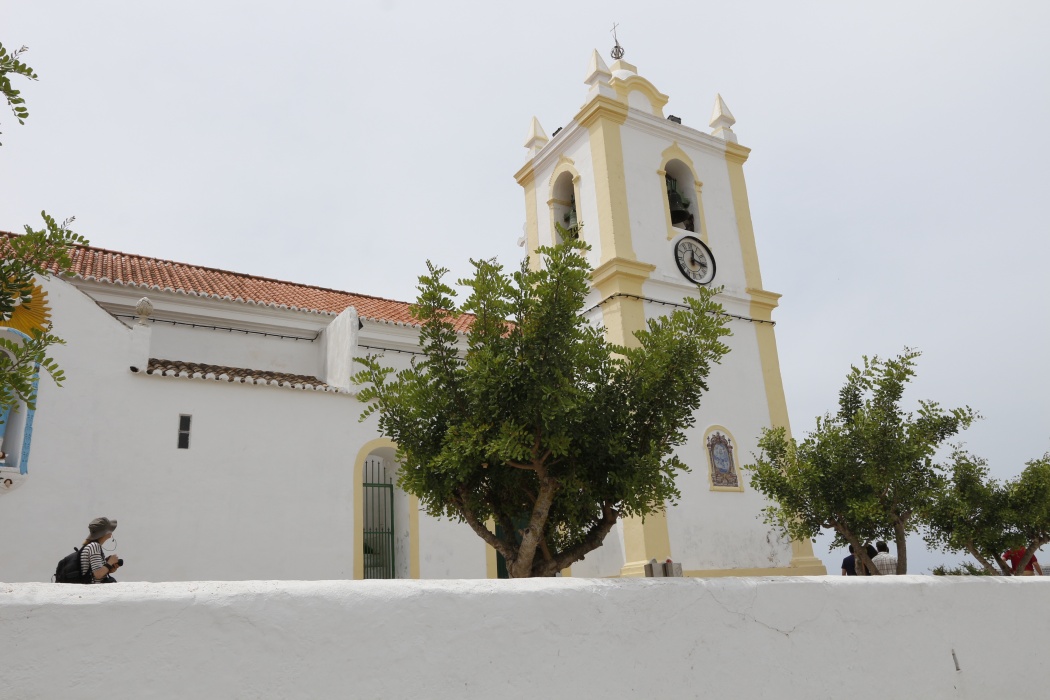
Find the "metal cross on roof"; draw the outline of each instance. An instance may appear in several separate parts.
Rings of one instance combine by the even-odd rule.
[[[610,55],[615,60],[621,59],[625,54],[624,48],[619,44],[616,29],[617,31],[618,24],[614,22],[611,32],[614,37],[614,46]]]

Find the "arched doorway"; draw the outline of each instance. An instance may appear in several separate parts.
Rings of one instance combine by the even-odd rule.
[[[419,578],[419,512],[418,499],[396,487],[399,465],[396,460],[396,445],[388,439],[377,439],[369,442],[359,451],[355,467],[354,523],[354,579]]]

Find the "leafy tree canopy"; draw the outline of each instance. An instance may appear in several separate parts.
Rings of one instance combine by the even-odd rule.
[[[920,353],[910,350],[890,360],[865,357],[861,367],[852,367],[839,394],[839,411],[818,418],[816,428],[800,443],[788,438],[784,429],[766,430],[759,442],[761,452],[755,464],[745,467],[752,471],[751,484],[773,502],[765,511],[767,520],[795,538],[813,538],[824,528],[834,531],[836,545],[852,544],[857,558],[873,573],[877,573],[862,544],[875,539],[894,539],[897,547],[898,573],[907,573],[906,535],[919,525],[918,515],[930,504],[939,484],[933,454],[946,441],[978,417],[970,408],[943,409],[936,402],[920,401],[917,413],[905,412],[900,405],[905,387],[915,374],[915,362]]]
[[[29,66],[19,60],[22,54],[28,50],[24,45],[20,49],[9,52],[0,42],[0,90],[18,122],[22,125],[28,116],[28,110],[19,90],[12,85],[9,75],[19,75],[31,80],[37,80],[37,75]]]
[[[0,263],[0,325],[7,325],[19,308],[29,309],[34,303],[44,303],[33,294],[36,277],[48,277],[52,271],[64,272],[71,267],[70,246],[87,243],[86,239],[70,230],[71,218],[59,224],[45,212],[40,212],[46,225],[38,230],[26,225],[22,236],[10,236],[0,242],[5,254]],[[35,393],[33,387],[38,365],[48,373],[57,384],[62,384],[64,374],[55,361],[47,355],[50,346],[65,342],[52,333],[49,324],[46,328],[30,330],[28,340],[5,334],[0,337],[0,363],[0,408],[5,409],[23,401],[31,408],[35,407]]]
[[[1030,460],[1019,477],[1003,482],[990,478],[985,461],[958,448],[953,455],[953,462],[943,478],[937,497],[929,508],[926,520],[926,542],[947,551],[966,552],[972,555],[987,572],[1008,575],[1022,572],[1039,548],[1050,542],[1050,452],[1039,459]],[[1025,553],[1015,572],[1002,557],[1004,551],[1024,547]]]
[[[49,272],[62,273],[71,268],[70,245],[87,244],[86,239],[70,230],[71,218],[60,224],[42,211],[45,226],[40,230],[27,225],[23,236],[7,236],[0,240],[3,257],[0,261],[0,325],[8,325],[18,308],[28,309],[32,304],[43,302],[34,299],[33,290],[36,276],[48,277]],[[28,340],[5,334],[0,337],[0,409],[6,409],[23,400],[32,409],[35,401],[34,382],[39,364],[60,385],[64,374],[46,353],[51,346],[62,342],[48,327],[31,329]],[[12,86],[10,75],[19,75],[32,80],[38,78],[34,71],[19,60],[27,47],[9,53],[0,43],[0,90],[21,125],[29,115],[20,91]]]
[[[474,277],[458,281],[470,294],[459,307],[456,292],[442,281],[447,271],[428,264],[413,313],[422,325],[419,339],[425,359],[396,374],[373,356],[360,361],[365,368],[355,377],[367,406],[361,419],[378,412],[380,429],[397,443],[400,466],[399,486],[418,497],[429,514],[465,522],[504,557],[511,577],[551,576],[598,547],[619,517],[655,514],[680,496],[673,478],[687,466],[673,453],[693,421],[711,369],[729,349],[720,339],[729,334],[721,306],[713,299],[717,290],[698,289],[686,308],[648,322],[631,348],[607,343],[603,329],[588,322],[583,313],[590,272],[583,243],[571,239],[553,248],[541,248],[541,269],[531,270],[525,262],[511,275],[493,261],[473,259]],[[453,321],[463,313],[474,314],[466,339],[456,334]],[[490,521],[498,525],[499,536],[487,526]]]

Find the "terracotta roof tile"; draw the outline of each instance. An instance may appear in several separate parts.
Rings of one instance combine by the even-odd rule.
[[[229,382],[268,385],[307,390],[343,393],[340,389],[328,385],[316,377],[312,376],[197,363],[150,358],[145,373],[159,376],[204,379]]]
[[[74,247],[72,274],[76,278],[197,296],[224,299],[236,302],[284,308],[328,315],[337,315],[352,305],[363,319],[398,324],[419,325],[410,313],[411,303],[239,273],[93,247]],[[465,315],[456,320],[456,329],[462,332],[468,330],[472,316]],[[17,235],[0,232],[4,236]]]

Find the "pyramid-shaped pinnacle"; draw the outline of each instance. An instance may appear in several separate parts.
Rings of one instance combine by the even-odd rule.
[[[589,85],[593,85],[597,82],[605,83],[611,80],[612,75],[607,65],[597,50],[593,49],[590,59],[584,83]]]
[[[732,127],[736,121],[720,94],[717,94],[715,103],[710,123],[710,126],[716,129],[728,129]]]
[[[523,146],[534,153],[541,149],[549,140],[535,115],[532,119],[526,141]]]

